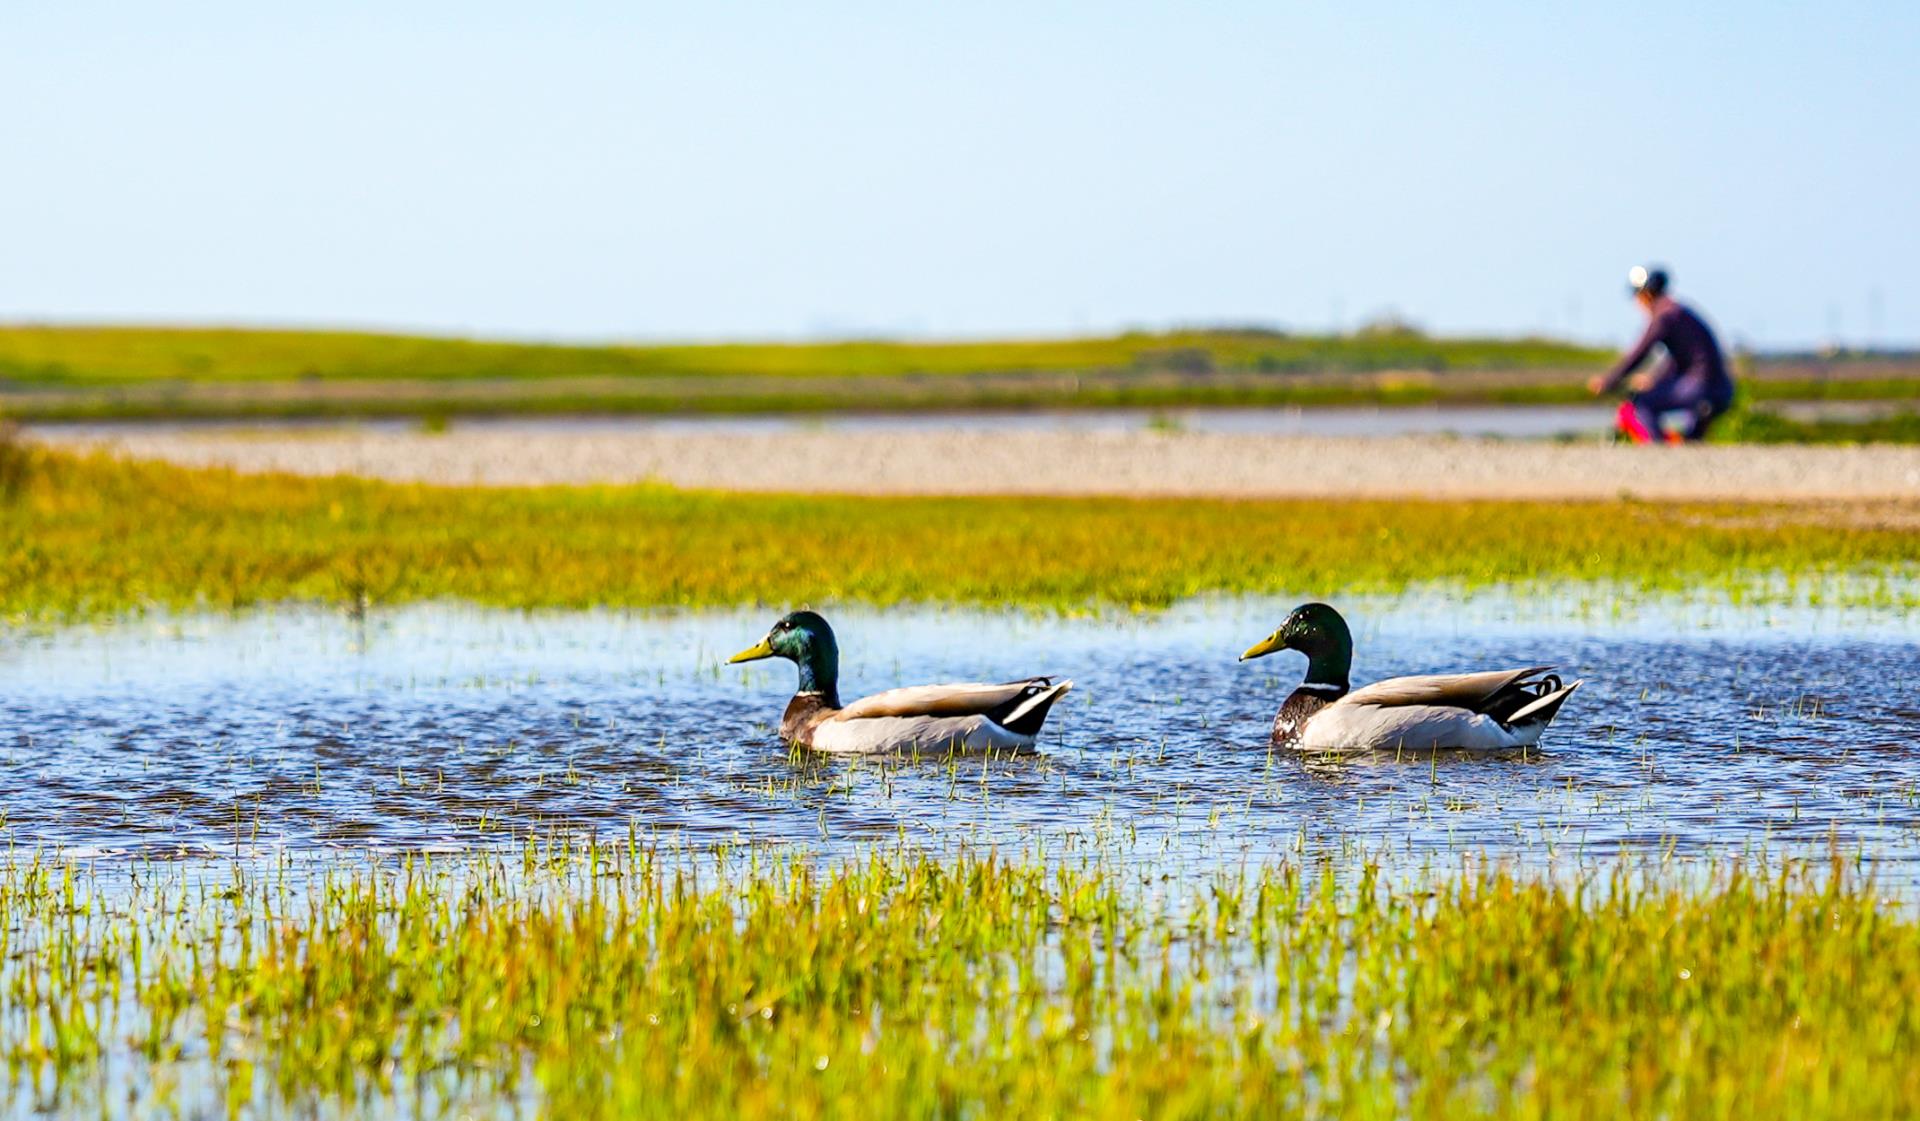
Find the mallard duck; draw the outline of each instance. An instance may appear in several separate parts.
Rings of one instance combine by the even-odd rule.
[[[1388,679],[1349,692],[1352,640],[1347,624],[1335,609],[1320,602],[1297,607],[1276,632],[1240,655],[1241,662],[1290,648],[1308,656],[1304,682],[1286,699],[1273,723],[1271,742],[1276,747],[1307,752],[1339,752],[1455,749],[1474,751],[1512,750],[1535,745],[1564,702],[1583,682],[1564,684],[1544,666],[1471,673],[1411,676]]]
[[[1072,688],[1072,681],[1040,677],[1000,684],[946,684],[890,689],[842,707],[837,693],[838,647],[832,629],[821,615],[803,609],[782,617],[760,643],[729,658],[729,664],[779,657],[796,663],[799,673],[797,690],[782,716],[780,734],[787,743],[826,753],[878,753],[902,750],[1030,752],[1052,704]]]

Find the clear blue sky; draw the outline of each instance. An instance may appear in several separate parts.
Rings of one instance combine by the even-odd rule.
[[[1426,4],[492,4],[11,4],[0,33],[0,318],[347,324],[532,336],[653,338],[1029,334],[1224,320],[1349,327],[1388,307],[1438,331],[1542,331],[1619,341],[1637,324],[1621,292],[1628,265],[1657,257],[1726,334],[1760,345],[1920,340],[1920,4],[1672,4]]]

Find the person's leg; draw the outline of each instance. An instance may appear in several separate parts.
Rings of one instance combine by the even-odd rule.
[[[1710,424],[1717,414],[1708,403],[1703,401],[1687,412],[1686,427],[1678,434],[1684,442],[1697,442],[1703,440]]]
[[[1690,421],[1686,436],[1687,441],[1699,441],[1704,439],[1712,423],[1730,409],[1732,404],[1732,395],[1730,391],[1711,394],[1695,406],[1690,415]]]
[[[1701,402],[1701,396],[1696,392],[1690,392],[1683,383],[1668,381],[1629,397],[1622,410],[1622,427],[1634,441],[1643,443],[1676,442],[1690,438],[1693,421],[1689,420],[1689,428],[1673,433],[1663,431],[1661,421],[1666,414],[1684,411],[1692,415]],[[1632,428],[1628,427],[1628,409],[1630,405]]]

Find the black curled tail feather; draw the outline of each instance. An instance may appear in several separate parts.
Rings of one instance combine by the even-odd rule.
[[[996,724],[1020,735],[1037,736],[1043,726],[1053,704],[1067,689],[1055,685],[1051,678],[1042,677],[1030,680],[1017,696],[986,713],[987,718]]]
[[[1562,680],[1557,674],[1547,673],[1540,677],[1513,681],[1503,687],[1480,705],[1478,711],[1504,723],[1511,723],[1515,715],[1544,698],[1562,689]]]
[[[1578,680],[1561,688],[1556,677],[1555,687],[1521,709],[1506,723],[1513,727],[1543,725],[1552,721],[1565,701],[1579,688],[1582,682]]]

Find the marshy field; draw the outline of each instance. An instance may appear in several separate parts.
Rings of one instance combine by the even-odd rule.
[[[788,421],[647,436],[650,461],[596,428],[396,422],[314,428],[48,428],[53,419],[160,417],[296,415],[352,380],[669,378],[967,380],[1013,370],[1021,387],[1095,368],[1179,380],[1321,378],[1327,341],[1214,336],[1013,348],[789,348],[783,366],[754,348],[496,352],[483,346],[342,335],[331,352],[276,335],[5,331],[7,401],[42,395],[41,425],[0,441],[0,1032],[6,1117],[1850,1117],[1907,1115],[1920,1093],[1920,811],[1920,464],[1902,447],[1613,449],[1523,435],[1306,438],[1135,417],[1122,433],[1033,428],[993,460],[986,421],[843,427]],[[1234,660],[1304,599],[1336,601],[1355,626],[1355,684],[1401,674],[1547,663],[1584,682],[1536,749],[1488,757],[1394,754],[1311,762],[1268,747],[1268,724],[1302,672],[1298,659]],[[802,603],[834,618],[848,697],[915,682],[1073,676],[1033,754],[820,758],[781,746],[775,730],[795,672],[786,662],[722,663]],[[1561,347],[1442,354],[1483,388],[1589,360]],[[1413,361],[1439,382],[1430,340],[1350,341],[1343,391]],[[1472,485],[1435,486],[1439,461],[1477,463]],[[1885,373],[1824,383],[1901,388]]]
[[[1588,403],[1583,379],[1612,360],[1608,352],[1551,339],[1435,337],[1389,322],[1343,335],[1303,334],[1262,327],[1137,331],[1109,337],[946,342],[852,341],[807,343],[569,344],[338,331],[0,324],[0,415],[25,421],[252,420],[566,416],[666,417],[874,412],[1229,408],[1541,406]],[[1773,443],[1920,442],[1920,361],[1909,354],[1740,356],[1744,407],[1718,425],[1718,440]]]
[[[9,4],[0,29],[0,1121],[1920,1121],[1920,42],[1920,3],[1619,6],[1615,5],[562,4]]]

